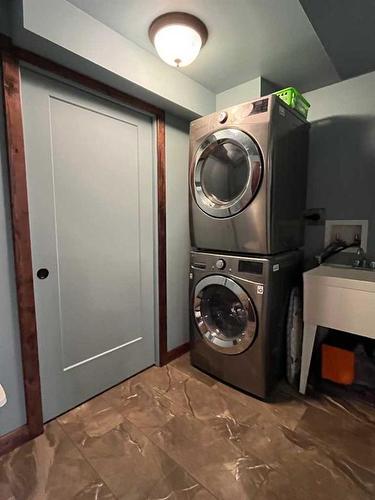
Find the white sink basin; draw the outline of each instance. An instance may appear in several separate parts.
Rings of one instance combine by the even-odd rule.
[[[319,279],[319,282],[327,285],[354,289],[375,292],[375,272],[367,268],[357,268],[341,265],[322,265],[304,274],[304,279],[308,281]]]

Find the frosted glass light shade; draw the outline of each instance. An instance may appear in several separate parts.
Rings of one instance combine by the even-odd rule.
[[[195,60],[206,41],[208,36],[208,32],[204,23],[193,15],[183,12],[170,12],[160,16],[154,20],[149,28],[149,37],[161,59],[170,65],[177,67],[181,67],[186,66]]]
[[[199,53],[202,46],[202,40],[197,31],[188,26],[175,24],[176,25],[169,25],[162,28],[156,33],[154,40],[155,47],[161,59],[170,65],[178,67],[187,66],[195,60]]]

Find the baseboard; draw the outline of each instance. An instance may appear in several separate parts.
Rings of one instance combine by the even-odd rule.
[[[190,350],[190,342],[187,342],[167,352],[166,359],[166,363],[168,363],[181,356]]]
[[[21,445],[25,443],[31,439],[28,426],[26,424],[20,427],[19,427],[13,431],[2,436],[0,436],[0,456],[1,456],[11,451]]]

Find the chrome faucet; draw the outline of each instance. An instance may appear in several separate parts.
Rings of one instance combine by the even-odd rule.
[[[356,252],[352,264],[353,267],[366,267],[367,263],[366,256],[366,254],[363,248],[361,247],[359,247]]]

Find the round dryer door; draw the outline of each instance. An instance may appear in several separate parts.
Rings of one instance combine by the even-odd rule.
[[[233,280],[219,275],[213,275],[202,279],[195,287],[193,308],[196,324],[204,340],[215,350],[228,354],[237,354],[246,350],[252,343],[255,338],[257,327],[257,319],[255,309],[250,298],[243,288]]]
[[[260,185],[262,177],[262,164],[261,155],[254,140],[243,131],[235,129],[222,129],[208,136],[198,149],[195,159],[192,182],[195,201],[204,212],[211,216],[221,218],[229,217],[237,214],[245,208],[254,198]]]

